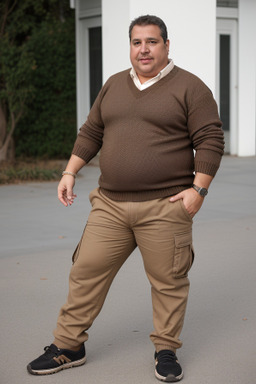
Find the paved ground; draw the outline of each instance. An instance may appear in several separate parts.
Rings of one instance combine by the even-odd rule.
[[[102,312],[93,325],[87,345],[88,360],[85,366],[45,377],[30,376],[26,371],[26,364],[41,353],[43,347],[52,341],[51,332],[55,325],[57,313],[67,294],[67,282],[72,252],[79,239],[89,211],[88,194],[97,184],[99,169],[93,165],[82,170],[82,177],[78,178],[76,190],[78,198],[73,207],[65,208],[57,201],[56,194],[57,183],[33,183],[0,187],[0,301],[0,384],[60,384],[83,384],[107,384],[156,383],[153,372],[153,348],[148,336],[152,329],[150,291],[139,253],[135,251],[115,279]],[[183,384],[253,384],[256,380],[256,307],[255,303],[256,281],[256,158],[242,158],[224,157],[221,169],[216,177],[202,209],[194,221],[194,243],[196,251],[196,261],[190,274],[191,290],[186,320],[182,336],[184,344],[178,355],[185,372]]]

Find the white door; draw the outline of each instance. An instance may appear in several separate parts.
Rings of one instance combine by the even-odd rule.
[[[225,152],[233,155],[237,154],[237,141],[238,139],[237,130],[238,110],[237,112],[238,104],[237,102],[238,98],[238,75],[237,36],[237,19],[232,19],[218,18],[217,23],[216,56],[217,60],[216,67],[217,71],[216,76],[216,98],[219,108],[220,116],[223,123],[223,127],[225,136]]]

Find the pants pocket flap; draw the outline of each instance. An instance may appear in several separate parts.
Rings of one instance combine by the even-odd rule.
[[[181,248],[192,244],[192,231],[188,231],[190,232],[175,234],[175,244],[176,248]]]

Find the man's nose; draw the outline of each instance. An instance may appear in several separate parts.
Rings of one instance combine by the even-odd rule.
[[[149,47],[147,43],[146,42],[142,42],[141,47],[141,52],[143,53],[147,53],[149,51]]]

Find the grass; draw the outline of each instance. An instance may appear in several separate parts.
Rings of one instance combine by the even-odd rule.
[[[7,184],[15,184],[23,182],[40,181],[49,181],[60,180],[62,172],[65,166],[66,161],[58,160],[43,160],[27,159],[25,160],[17,160],[11,163],[7,162],[0,164],[0,185]]]

